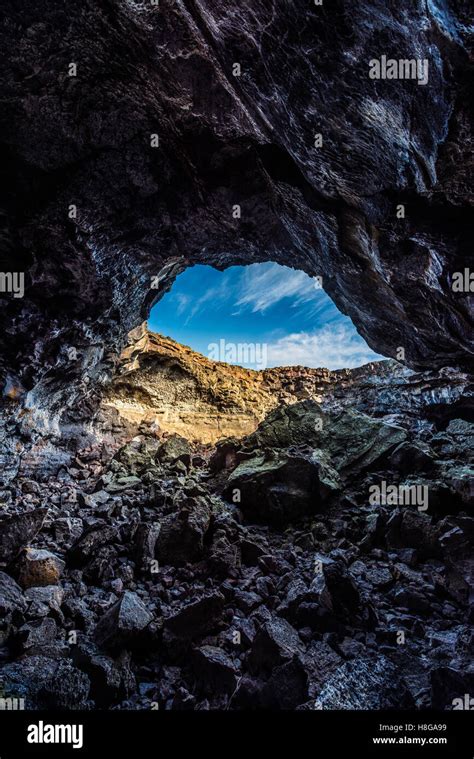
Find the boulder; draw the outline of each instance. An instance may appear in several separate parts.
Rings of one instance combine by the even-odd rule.
[[[126,591],[120,599],[101,617],[94,631],[94,638],[97,644],[104,647],[119,648],[130,646],[136,642],[140,634],[152,620],[153,616],[134,592]]]
[[[248,657],[248,664],[252,672],[271,671],[273,668],[292,660],[295,655],[304,656],[304,646],[297,632],[286,620],[273,615],[271,618],[263,622],[254,639]]]
[[[22,649],[25,650],[32,648],[36,649],[46,646],[56,639],[57,631],[57,626],[54,620],[48,616],[40,620],[34,620],[23,625],[18,632],[18,636]]]
[[[18,662],[5,665],[2,671],[2,679],[5,697],[25,698],[26,709],[60,710],[79,710],[87,708],[90,685],[89,678],[66,659],[57,660],[44,656],[37,655],[24,658]]]
[[[265,448],[280,449],[292,446],[308,446],[323,453],[325,463],[340,475],[347,477],[357,472],[362,472],[378,462],[406,439],[407,433],[402,428],[368,416],[362,413],[348,409],[332,414],[325,413],[313,399],[287,406],[280,406],[269,414],[253,434],[244,439],[243,444],[250,449]]]
[[[268,709],[293,710],[307,700],[308,696],[308,675],[301,661],[296,656],[290,660],[274,668],[269,678],[260,692],[261,708]]]
[[[71,546],[66,555],[68,564],[72,566],[82,566],[93,557],[99,547],[114,542],[117,538],[117,531],[114,527],[104,524],[98,524],[84,531],[78,540]]]
[[[17,564],[18,580],[19,584],[24,588],[38,587],[42,586],[57,585],[65,565],[65,562],[48,550],[27,547],[23,552]]]
[[[406,507],[402,509],[395,509],[386,525],[386,541],[388,549],[398,549],[415,548],[419,553],[420,557],[437,556],[441,553],[438,541],[438,530],[432,523],[432,519],[428,514],[420,512],[412,507]]]
[[[344,663],[333,672],[326,681],[314,704],[314,709],[329,710],[371,710],[394,709],[408,709],[414,706],[413,700],[403,679],[399,674],[394,664],[387,658],[383,656],[363,656]]]
[[[163,563],[176,564],[197,560],[202,556],[204,548],[204,538],[209,528],[211,517],[210,507],[205,497],[189,497],[179,506],[176,511],[162,518],[159,533],[157,537],[155,550],[157,558]]]
[[[416,472],[422,472],[431,471],[435,463],[434,458],[428,447],[420,444],[405,441],[398,445],[390,455],[388,463],[391,468],[404,475]]]
[[[143,566],[155,557],[155,549],[161,527],[159,523],[155,522],[151,523],[145,522],[138,523],[138,525],[134,535],[134,541],[135,555],[137,562]]]
[[[0,616],[3,616],[15,610],[24,611],[26,607],[26,602],[21,587],[10,576],[3,572],[0,572]]]
[[[195,674],[202,686],[202,692],[211,696],[214,692],[221,693],[226,693],[230,695],[234,692],[237,685],[238,670],[229,655],[224,652],[221,648],[208,645],[193,649],[192,660],[192,667]]]
[[[177,461],[181,461],[187,467],[189,466],[191,459],[192,451],[192,447],[188,440],[177,434],[172,434],[160,445],[156,455],[157,460],[161,463],[166,464],[171,464]]]
[[[348,620],[361,611],[361,600],[359,592],[354,579],[349,574],[342,562],[336,561],[332,561],[323,564],[323,571],[326,584],[331,600],[331,605],[335,613],[340,615]]]
[[[232,502],[235,491],[239,491],[239,506],[249,521],[277,526],[283,526],[306,515],[316,513],[322,506],[330,492],[335,492],[337,486],[331,482],[332,487],[327,486],[327,473],[316,459],[299,455],[279,454],[273,457],[257,456],[240,464],[229,477],[223,495]]]
[[[106,708],[121,698],[126,697],[135,676],[130,672],[128,660],[123,655],[115,659],[100,652],[89,639],[79,641],[77,646],[73,648],[73,658],[75,665],[89,676],[91,683],[91,697],[99,708]]]
[[[29,616],[46,616],[51,610],[59,614],[60,608],[64,598],[64,590],[59,586],[51,585],[42,587],[31,587],[27,588],[24,595],[26,600],[30,603],[29,610]]]
[[[49,510],[42,508],[20,514],[13,516],[0,522],[0,561],[9,562],[13,560],[20,552],[23,547],[32,541],[36,534],[40,531]]]
[[[212,629],[219,618],[223,610],[225,602],[224,596],[219,591],[215,591],[195,601],[189,602],[177,611],[173,613],[164,620],[164,628],[175,637],[186,639],[191,639],[199,636],[207,632]]]

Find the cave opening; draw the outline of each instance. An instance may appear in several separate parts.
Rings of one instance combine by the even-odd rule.
[[[290,404],[309,398],[322,398],[325,384],[334,383],[338,371],[348,371],[364,365],[371,366],[382,358],[370,349],[349,318],[343,315],[323,289],[323,278],[270,261],[245,265],[234,265],[221,270],[206,264],[196,264],[177,274],[172,283],[163,279],[165,291],[151,308],[148,321],[130,334],[130,343],[122,355],[117,371],[105,395],[104,406],[115,409],[122,421],[136,425],[149,423],[165,434],[177,434],[198,443],[213,444],[225,437],[242,437],[253,432],[268,413],[280,403]]]
[[[201,264],[190,267],[178,275],[169,291],[151,308],[147,327],[153,332],[169,337],[211,359],[255,370],[286,366],[322,367],[332,370],[356,367],[383,358],[370,348],[359,334],[349,317],[343,315],[323,289],[323,278],[273,262],[266,262],[240,266],[231,266],[223,271]]]

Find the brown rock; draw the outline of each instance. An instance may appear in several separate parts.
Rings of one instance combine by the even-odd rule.
[[[27,547],[23,553],[18,563],[18,582],[24,588],[43,586],[56,585],[58,582],[65,565],[65,562],[49,551]]]

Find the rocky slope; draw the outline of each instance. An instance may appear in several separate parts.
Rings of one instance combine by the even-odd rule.
[[[372,416],[333,399],[323,406],[311,399],[278,405],[250,435],[222,440],[215,446],[202,446],[148,424],[113,455],[97,445],[77,451],[73,459],[56,466],[42,484],[20,473],[4,492],[0,528],[0,654],[4,695],[24,699],[28,708],[193,709],[383,709],[416,707],[448,709],[474,687],[472,609],[474,519],[468,513],[473,501],[474,425],[459,416],[459,399],[440,401],[438,377],[431,394],[444,409],[437,422],[415,423],[408,413]],[[189,368],[189,350],[153,336],[147,338],[156,348],[166,384],[170,359]],[[341,372],[341,383],[357,398],[355,372]],[[219,367],[227,379],[248,375],[239,368]],[[209,369],[201,358],[192,376],[206,376]],[[383,373],[371,379],[383,389]],[[363,388],[368,382],[365,369],[360,370]],[[420,398],[418,377],[413,396]],[[429,383],[423,378],[425,400]]]
[[[142,423],[155,424],[163,431],[178,433],[191,440],[213,443],[224,437],[235,436],[240,437],[253,431],[271,410],[281,405],[289,405],[308,398],[315,400],[325,408],[338,409],[349,407],[374,415],[404,417],[406,422],[419,423],[428,418],[436,418],[439,409],[440,421],[448,422],[450,413],[473,418],[472,382],[469,375],[449,369],[436,372],[415,373],[394,361],[375,362],[353,370],[332,371],[295,366],[256,371],[211,360],[168,338],[149,332],[143,324],[129,335],[129,344],[122,354],[117,366],[116,376],[104,395],[103,410],[112,409],[118,412],[119,418],[137,427]]]

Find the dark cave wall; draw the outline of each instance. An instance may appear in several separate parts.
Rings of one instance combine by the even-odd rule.
[[[422,369],[449,365],[469,369],[472,352],[472,302],[468,293],[453,293],[451,276],[469,265],[468,213],[471,205],[467,159],[471,145],[467,80],[467,2],[404,2],[332,0],[317,8],[306,2],[160,2],[160,6],[129,0],[75,3],[55,0],[2,2],[4,17],[0,30],[3,101],[0,117],[2,163],[1,270],[26,272],[26,297],[0,296],[2,365],[9,397],[25,397],[27,406],[60,411],[67,422],[92,413],[127,332],[146,318],[149,307],[187,264],[207,262],[220,267],[270,259],[323,277],[323,286],[374,349],[391,357],[404,347],[407,365]],[[382,55],[428,59],[430,82],[370,80],[367,62]],[[396,206],[406,206],[406,219],[396,219]],[[314,133],[323,135],[323,147],[314,148]],[[77,63],[77,76],[68,76],[69,63]],[[149,289],[153,277],[160,276],[159,290]],[[233,219],[233,205],[241,206],[241,219]],[[241,77],[232,76],[235,62],[241,64]],[[152,134],[159,135],[159,147],[150,147]],[[70,219],[71,203],[78,213]]]

